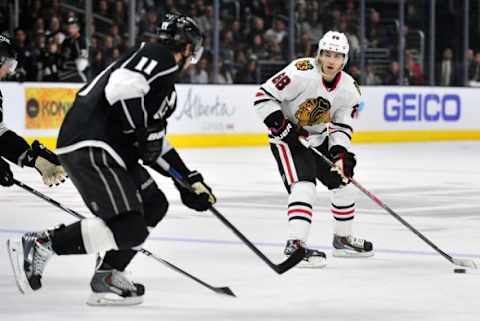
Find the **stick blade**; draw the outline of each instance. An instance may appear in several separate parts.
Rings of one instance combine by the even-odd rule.
[[[457,265],[474,269],[479,269],[479,266],[474,260],[466,259],[453,258],[453,263]]]
[[[304,248],[300,247],[294,251],[286,260],[276,266],[275,270],[278,274],[282,274],[295,266],[301,261],[302,261],[306,254],[306,252]]]
[[[237,296],[233,293],[233,291],[228,287],[217,287],[212,289],[218,294],[225,295],[235,297]]]

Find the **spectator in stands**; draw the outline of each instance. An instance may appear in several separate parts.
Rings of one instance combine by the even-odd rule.
[[[36,58],[33,52],[33,49],[29,41],[27,41],[27,35],[25,31],[20,28],[16,28],[14,36],[16,45],[19,47],[21,53],[21,63],[19,67],[17,67],[16,74],[17,80],[22,81],[35,81],[37,77]]]
[[[119,25],[125,24],[127,20],[128,22],[125,6],[125,2],[122,0],[116,0],[113,7],[112,18],[113,22]]]
[[[296,53],[296,57],[312,57],[313,55],[313,40],[310,33],[306,32],[300,35],[300,41],[297,47]]]
[[[61,28],[61,24],[59,16],[52,16],[50,20],[49,27],[49,28],[45,33],[46,39],[47,37],[47,41],[51,41],[51,39],[61,45],[66,37],[66,35],[62,32]]]
[[[341,19],[341,21],[339,25],[339,31],[345,34],[348,40],[350,48],[349,51],[350,60],[356,62],[358,58],[360,51],[360,42],[357,36],[352,32],[351,33],[349,27],[347,20],[348,19]]]
[[[86,73],[89,64],[86,40],[81,35],[78,19],[74,17],[70,17],[68,20],[68,36],[62,44],[61,53],[63,60],[62,67],[59,75],[60,81],[71,82],[83,82],[87,81]]]
[[[389,68],[383,78],[383,85],[400,85],[400,64],[396,61],[392,61],[390,64]]]
[[[440,63],[439,70],[436,74],[438,75],[439,79],[438,85],[442,86],[451,86],[456,84],[457,80],[457,73],[455,64],[453,60],[453,52],[451,48],[447,48],[443,50],[442,59]]]
[[[281,45],[278,43],[274,42],[269,44],[269,60],[277,62],[280,61],[284,61],[286,60],[283,54]]]
[[[225,64],[220,58],[219,63],[219,73],[217,79],[217,83],[220,84],[233,84],[233,76],[231,72],[231,67],[229,62],[225,60]]]
[[[38,80],[49,82],[55,82],[59,81],[59,70],[61,65],[62,57],[59,52],[59,47],[58,43],[53,38],[48,39],[48,44],[46,50],[43,50],[39,58],[38,67],[39,72],[38,76]]]
[[[207,84],[209,81],[208,65],[208,61],[206,57],[202,57],[200,61],[196,64],[191,67],[190,72],[190,82],[192,83],[203,84]]]
[[[155,34],[155,31],[158,25],[158,16],[156,11],[152,9],[151,9],[146,13],[146,17],[140,22],[140,26],[139,29],[140,35],[149,34]]]
[[[112,39],[113,45],[114,47],[119,48],[122,46],[123,40],[122,36],[120,34],[120,28],[118,24],[115,23],[111,25],[109,35]]]
[[[366,30],[367,39],[369,43],[369,47],[375,48],[379,48],[383,47],[385,42],[390,41],[391,43],[391,39],[387,39],[387,35],[385,29],[381,25],[381,18],[380,13],[376,10],[372,8],[370,11],[369,20],[366,27],[367,31]]]
[[[247,49],[248,54],[256,56],[258,60],[262,60],[270,58],[269,57],[269,53],[266,49],[266,46],[262,35],[258,34],[253,38],[253,43],[251,47]]]
[[[470,81],[470,86],[480,87],[480,52],[477,52],[474,57],[474,60],[472,64],[470,69],[471,71],[469,79]]]
[[[249,32],[249,36],[248,41],[251,42],[252,42],[255,37],[255,36],[260,35],[263,37],[265,34],[266,33],[264,19],[260,17],[254,17],[253,20],[253,25]]]
[[[285,37],[287,36],[286,25],[285,21],[283,17],[276,17],[273,24],[273,27],[269,29],[265,32],[264,37],[267,42],[276,44],[281,45],[283,42]]]
[[[415,61],[413,56],[412,55],[409,51],[406,51],[405,56],[405,75],[408,79],[408,84],[411,85],[419,86],[423,85],[425,80],[424,78],[424,74],[420,65]]]
[[[256,84],[260,83],[261,80],[258,73],[257,68],[257,63],[256,59],[250,59],[246,65],[242,68],[241,68],[236,77],[235,82],[238,83],[252,84]]]
[[[365,84],[368,85],[375,86],[382,85],[382,81],[381,79],[375,71],[375,67],[370,65],[367,65],[366,68],[366,77]]]
[[[107,66],[113,62],[114,60],[113,55],[114,57],[113,50],[114,52],[114,47],[113,38],[110,36],[106,36],[104,42],[103,48],[102,51],[103,51],[102,55],[105,65],[107,65]]]

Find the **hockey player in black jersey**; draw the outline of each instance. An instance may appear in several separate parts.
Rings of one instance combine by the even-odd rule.
[[[0,185],[5,186],[9,186],[13,185],[13,174],[8,163],[2,157],[21,167],[35,167],[42,177],[45,184],[52,186],[53,184],[58,185],[65,180],[65,174],[63,169],[58,160],[57,156],[37,141],[30,146],[24,139],[11,130],[9,130],[3,122],[3,97],[0,91],[0,145],[2,148],[0,151]],[[9,37],[2,34],[0,37],[0,80],[14,72],[17,65],[17,49]]]
[[[185,205],[198,211],[206,211],[216,200],[201,174],[188,168],[166,139],[167,118],[172,114],[176,106],[176,95],[174,84],[177,74],[191,63],[196,63],[201,56],[203,36],[194,20],[185,16],[167,15],[157,30],[158,43],[143,44],[133,49],[111,65],[78,92],[75,102],[64,120],[59,135],[57,149],[61,162],[90,210],[97,217],[82,220],[73,224],[42,232],[25,234],[19,242],[10,241],[9,252],[20,291],[36,290],[41,287],[41,276],[48,260],[53,254],[62,255],[107,252],[97,265],[96,270],[90,284],[93,292],[87,303],[93,305],[116,305],[138,304],[143,301],[144,286],[130,281],[123,272],[136,253],[133,249],[145,241],[151,228],[156,227],[167,211],[169,202],[140,162],[168,176],[155,162],[160,156],[188,179],[195,193],[176,184]]]

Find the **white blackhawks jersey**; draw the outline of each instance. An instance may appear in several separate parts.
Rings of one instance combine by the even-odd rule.
[[[330,88],[326,88],[319,66],[314,58],[302,58],[293,61],[286,67],[268,80],[257,90],[254,103],[254,108],[262,120],[275,111],[281,110],[285,118],[302,127],[310,133],[309,139],[313,146],[319,146],[328,134],[329,140],[329,146],[340,145],[349,150],[353,131],[352,120],[356,115],[361,95],[359,86],[350,75],[342,71],[338,74]]]

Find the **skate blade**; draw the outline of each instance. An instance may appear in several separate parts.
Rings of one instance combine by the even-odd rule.
[[[374,256],[374,251],[362,252],[357,252],[353,250],[345,249],[334,249],[332,253],[332,256],[336,257],[351,258],[361,258],[370,257]]]
[[[21,241],[13,241],[9,239],[7,241],[7,248],[11,265],[13,271],[16,284],[19,290],[23,294],[32,293],[33,291],[30,287],[23,268],[24,259],[23,246]]]
[[[92,293],[88,299],[86,303],[90,306],[127,306],[138,305],[143,303],[143,296],[126,297],[128,298],[119,296],[113,293]]]
[[[326,259],[322,258],[309,258],[311,259],[307,260],[304,259],[297,264],[296,266],[297,268],[306,269],[318,269],[326,267],[327,263]]]

